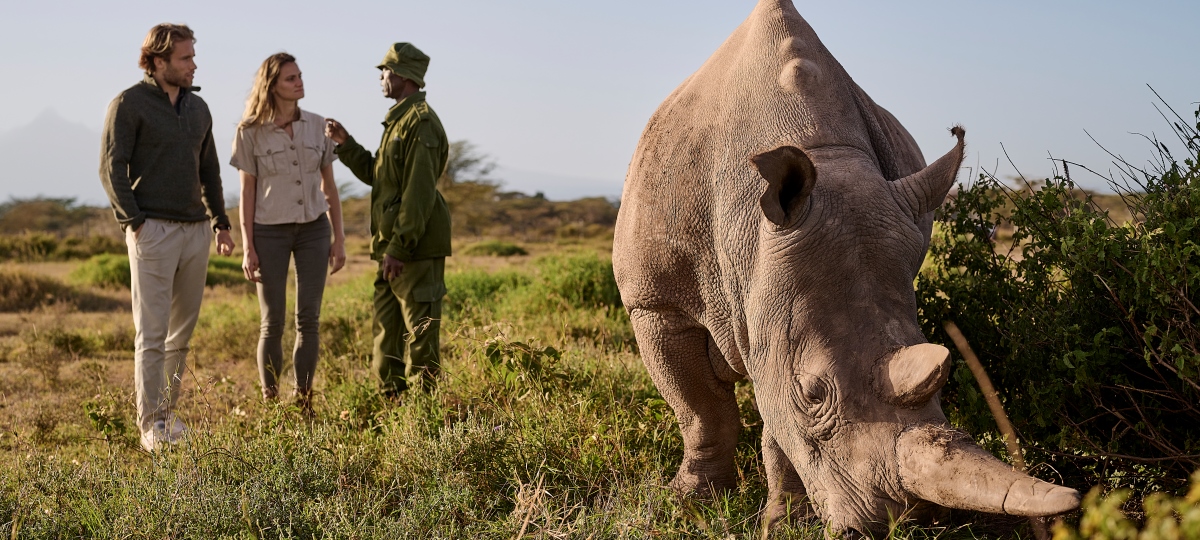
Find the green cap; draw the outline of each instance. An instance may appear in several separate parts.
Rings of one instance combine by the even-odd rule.
[[[393,44],[378,67],[380,69],[388,68],[394,73],[399,76],[412,81],[420,88],[425,86],[424,77],[429,63],[430,57],[410,43],[402,42]]]

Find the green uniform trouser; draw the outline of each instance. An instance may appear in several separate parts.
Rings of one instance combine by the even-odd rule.
[[[399,392],[409,388],[430,388],[440,368],[439,339],[442,299],[445,294],[444,273],[445,257],[405,262],[402,273],[389,281],[383,278],[381,263],[375,282],[373,368],[379,376],[384,390],[390,392]]]

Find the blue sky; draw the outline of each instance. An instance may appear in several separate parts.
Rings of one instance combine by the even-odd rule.
[[[198,34],[196,83],[213,112],[218,149],[224,162],[256,68],[264,57],[283,49],[297,56],[306,80],[305,109],[341,120],[357,138],[374,147],[388,103],[379,95],[376,64],[392,41],[411,41],[430,54],[429,100],[441,117],[451,139],[467,139],[498,161],[508,188],[530,191],[540,188],[553,198],[618,194],[631,154],[648,117],[669,92],[700,65],[754,7],[752,0],[614,0],[603,2],[460,0],[452,2],[318,2],[314,1],[98,2],[7,2],[0,23],[1,135],[17,134],[47,108],[98,133],[109,99],[138,80],[137,51],[148,27],[163,21],[188,23]],[[952,146],[945,129],[958,122],[967,128],[969,153],[966,165],[1015,175],[1003,149],[1027,177],[1050,175],[1049,155],[1108,171],[1110,158],[1084,132],[1136,163],[1150,158],[1150,146],[1134,132],[1170,137],[1169,128],[1156,111],[1149,84],[1189,120],[1200,97],[1200,72],[1194,58],[1194,22],[1200,19],[1200,2],[1178,0],[961,2],[796,1],[797,8],[861,87],[909,128],[930,162]],[[0,175],[0,197],[29,190]],[[62,156],[94,166],[96,154]],[[235,186],[237,176],[227,168],[225,181]],[[338,179],[351,180],[348,170],[338,168]],[[545,185],[546,178],[562,178],[558,185]]]

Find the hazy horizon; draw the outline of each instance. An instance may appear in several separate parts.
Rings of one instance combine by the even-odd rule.
[[[96,174],[100,129],[108,101],[141,78],[135,56],[148,27],[162,21],[185,22],[197,32],[197,82],[213,113],[215,139],[222,164],[228,161],[230,142],[257,65],[268,55],[284,49],[297,56],[307,84],[302,108],[340,120],[372,150],[389,103],[379,93],[375,64],[392,41],[412,41],[432,56],[426,89],[452,140],[468,140],[497,162],[505,188],[561,199],[587,195],[618,196],[637,139],[656,106],[712,53],[752,10],[755,2],[719,0],[583,3],[525,0],[501,3],[466,0],[457,3],[351,2],[339,6],[299,0],[280,11],[275,3],[216,1],[199,5],[130,1],[99,4],[74,1],[14,4],[0,23],[0,69],[11,83],[0,89],[0,155],[18,165],[0,178],[0,197],[54,194],[54,187],[79,191],[64,176],[100,187]],[[1107,150],[1143,164],[1154,151],[1142,134],[1174,144],[1169,125],[1159,116],[1149,84],[1189,122],[1200,92],[1200,76],[1188,55],[1191,25],[1200,15],[1200,3],[1162,0],[1138,3],[1067,1],[1052,3],[963,4],[937,0],[911,5],[876,1],[836,3],[796,2],[797,8],[858,84],[912,133],[929,162],[953,146],[945,128],[958,123],[967,127],[968,155],[964,163],[973,177],[982,167],[1004,178],[1020,173],[1035,179],[1053,174],[1050,157],[1078,162],[1104,173],[1113,168]],[[96,137],[89,150],[86,141],[29,140],[35,119],[47,110]],[[222,170],[227,192],[236,192],[237,173],[227,165]],[[1075,179],[1088,188],[1104,188],[1104,181],[1079,173]],[[352,181],[349,171],[337,165],[338,181]]]

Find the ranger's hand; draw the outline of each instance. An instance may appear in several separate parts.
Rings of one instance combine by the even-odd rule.
[[[344,127],[337,121],[327,117],[325,125],[325,135],[339,145],[344,143],[350,136]]]
[[[386,254],[382,263],[383,276],[385,280],[390,280],[396,277],[399,277],[404,268],[404,263],[396,259],[389,255]]]

